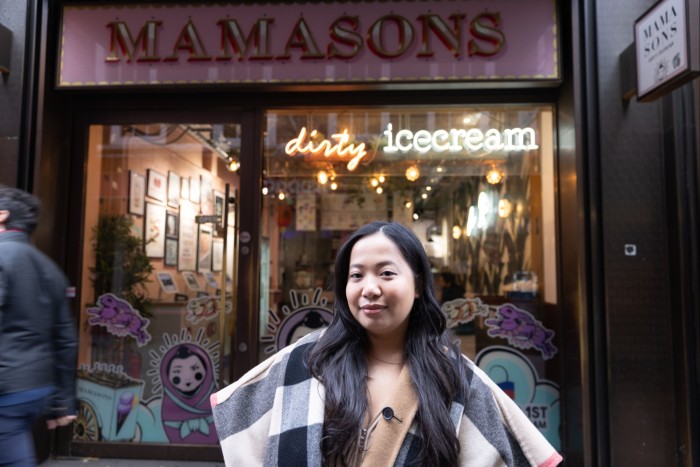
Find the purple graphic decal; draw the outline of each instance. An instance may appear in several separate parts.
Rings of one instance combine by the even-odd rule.
[[[171,348],[162,358],[160,369],[160,377],[163,389],[161,416],[164,430],[170,442],[175,443],[200,444],[217,444],[218,440],[213,421],[209,397],[216,389],[214,365],[208,353],[201,347],[193,343],[181,343]]]
[[[529,312],[518,308],[511,304],[505,304],[497,308],[495,319],[484,320],[488,328],[487,334],[491,337],[501,337],[507,339],[509,344],[514,347],[521,349],[535,348],[540,352],[545,360],[552,358],[557,353],[557,348],[553,345],[551,341],[554,336],[554,331],[545,328],[540,321],[535,319]]]
[[[112,293],[108,293],[100,296],[97,301],[97,306],[92,308],[87,308],[87,313],[91,316],[88,321],[90,325],[95,325],[105,327],[109,333],[121,337],[130,336],[136,339],[138,346],[141,347],[150,341],[151,337],[146,329],[149,323],[149,319],[141,317],[139,311],[134,309],[131,304],[124,300],[119,298]]]
[[[459,324],[464,324],[473,321],[476,316],[483,316],[485,317],[489,315],[489,305],[483,304],[480,298],[461,298],[446,302],[442,306],[442,310],[446,315],[448,322],[448,327],[452,328],[457,326]]]

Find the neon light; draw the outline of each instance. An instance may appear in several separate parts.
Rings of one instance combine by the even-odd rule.
[[[393,126],[390,122],[383,133],[387,138],[387,143],[382,151],[386,153],[391,153],[416,151],[420,153],[425,153],[429,151],[440,152],[460,152],[466,150],[472,152],[482,150],[488,152],[501,151],[519,151],[537,149],[535,130],[529,127],[523,128],[512,128],[501,131],[494,128],[489,129],[484,132],[478,128],[462,129],[438,129],[432,132],[423,129],[413,132],[408,129],[400,129],[394,134]]]
[[[302,127],[299,133],[298,137],[289,140],[285,147],[285,153],[291,157],[298,153],[309,155],[318,155],[322,154],[326,157],[330,157],[334,155],[338,157],[352,156],[352,160],[348,161],[347,168],[350,171],[354,171],[357,167],[362,159],[366,156],[365,144],[361,143],[357,145],[353,143],[348,144],[349,136],[346,129],[341,133],[334,134],[330,137],[337,142],[334,144],[328,140],[323,140],[317,144],[312,141],[318,134],[317,130],[313,130],[309,133],[307,139],[307,131],[306,127]]]

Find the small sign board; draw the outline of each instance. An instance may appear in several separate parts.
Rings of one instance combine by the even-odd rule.
[[[635,49],[637,72],[637,99],[643,102],[652,101],[671,91],[696,76],[700,70],[698,31],[699,11],[700,0],[662,0],[645,12],[635,23]]]
[[[215,215],[199,215],[201,216],[196,216],[195,219],[198,224],[217,224],[221,222],[221,218],[219,216]]]

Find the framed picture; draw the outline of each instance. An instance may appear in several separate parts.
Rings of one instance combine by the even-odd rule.
[[[166,193],[167,182],[166,177],[162,174],[152,169],[148,169],[147,174],[147,188],[146,195],[154,199],[165,202],[166,200]]]
[[[190,201],[183,199],[181,202],[179,214],[179,222],[178,269],[181,271],[195,271],[197,267],[197,224],[195,220],[196,213],[196,209]]]
[[[212,258],[211,271],[218,272],[222,270],[223,264],[224,244],[223,239],[217,239],[212,241]]]
[[[169,266],[177,266],[178,262],[178,240],[175,238],[169,238],[165,237],[164,265]]]
[[[212,272],[208,272],[204,274],[208,286],[213,287],[211,288],[217,289],[218,287],[218,283],[216,279],[216,277]]]
[[[180,197],[185,200],[190,200],[190,189],[189,178],[185,177],[181,177],[181,186]]]
[[[162,290],[167,293],[177,293],[178,289],[177,285],[171,273],[166,271],[162,271],[156,273],[157,278]]]
[[[223,227],[224,218],[225,198],[224,192],[214,191],[214,214],[221,219],[218,225],[219,228]]]
[[[212,215],[215,213],[214,206],[214,196],[212,186],[212,181],[210,177],[202,175],[200,178],[200,203],[201,213],[205,215]]]
[[[167,204],[172,207],[178,207],[180,200],[181,184],[181,180],[180,176],[170,170],[168,173],[168,189]]]
[[[197,272],[203,273],[211,271],[211,265],[212,257],[211,259],[212,241],[212,230],[210,226],[202,224],[199,228],[197,259]]]
[[[153,258],[160,258],[164,257],[166,220],[166,210],[164,206],[151,203],[145,203],[144,234],[145,251],[147,256]]]
[[[189,200],[197,204],[200,203],[200,194],[201,196],[200,187],[200,180],[198,176],[193,176],[195,177],[190,177],[189,182]]]
[[[177,239],[178,237],[179,227],[178,216],[175,214],[167,211],[166,215],[165,238],[171,238]]]
[[[184,271],[182,275],[185,281],[187,288],[191,291],[197,291],[201,290],[200,285],[198,281],[194,272],[188,271]]]
[[[143,216],[145,207],[145,175],[130,170],[129,175],[129,192],[128,213],[136,215]]]

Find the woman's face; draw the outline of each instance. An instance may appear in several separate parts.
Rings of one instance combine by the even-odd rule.
[[[414,273],[393,241],[380,232],[362,238],[356,242],[351,251],[349,273],[346,288],[347,301],[352,315],[371,337],[383,339],[392,338],[404,339],[408,325],[408,320],[414,301],[418,296],[415,285]]]

